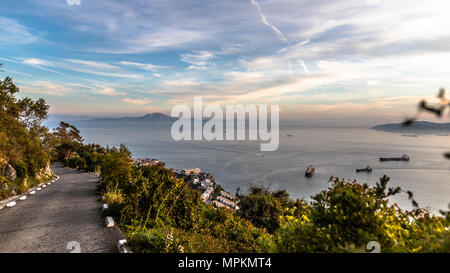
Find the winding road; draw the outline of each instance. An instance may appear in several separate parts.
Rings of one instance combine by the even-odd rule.
[[[52,253],[74,252],[91,253],[106,253],[117,252],[117,242],[124,237],[116,226],[108,229],[105,224],[105,219],[101,214],[101,204],[98,200],[99,196],[95,193],[98,177],[88,173],[63,168],[62,164],[56,162],[51,168],[60,178],[57,182],[50,185],[33,195],[27,195],[27,199],[22,201],[16,200],[16,206],[0,210],[0,253],[7,252],[33,253],[37,252]]]

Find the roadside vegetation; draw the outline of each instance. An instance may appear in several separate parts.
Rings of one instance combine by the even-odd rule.
[[[35,101],[27,97],[19,99],[16,96],[20,89],[13,82],[11,78],[7,77],[3,80],[0,80],[0,200],[21,193],[38,184],[51,178],[52,174],[50,168],[51,154],[55,145],[56,137],[46,128],[40,124],[46,118],[49,107],[42,98]]]
[[[327,189],[313,196],[309,202],[299,199],[293,201],[285,190],[274,190],[253,184],[245,194],[237,193],[240,209],[236,211],[223,208],[216,208],[201,201],[198,191],[191,188],[163,165],[147,166],[135,166],[132,162],[131,154],[125,145],[116,148],[105,148],[102,153],[94,152],[99,157],[98,166],[89,167],[101,171],[101,182],[97,191],[108,205],[108,214],[114,217],[128,238],[128,246],[135,252],[337,252],[367,252],[367,243],[373,241],[379,243],[382,252],[450,252],[450,213],[442,211],[440,215],[434,215],[421,208],[413,197],[413,193],[397,187],[388,187],[389,177],[383,176],[375,186],[331,178]],[[412,203],[413,210],[403,210],[396,204],[389,203],[389,198],[398,194],[406,194]],[[89,153],[80,154],[81,162],[88,161]],[[83,147],[79,151],[87,151]]]
[[[61,161],[67,167],[101,173],[101,179],[97,192],[108,205],[108,215],[113,216],[127,237],[129,247],[135,252],[350,252],[366,252],[367,242],[378,241],[382,252],[450,252],[450,212],[442,211],[440,215],[434,215],[419,207],[411,192],[395,187],[389,187],[389,177],[382,177],[375,186],[331,178],[327,189],[311,197],[311,201],[291,198],[285,190],[274,190],[253,184],[246,193],[237,192],[240,209],[236,211],[224,208],[216,208],[202,201],[198,192],[190,187],[163,165],[137,166],[132,162],[132,154],[124,144],[117,147],[102,147],[96,144],[84,144],[79,130],[74,126],[63,122],[51,132],[40,123],[46,118],[49,107],[42,99],[34,101],[29,98],[17,99],[16,95],[19,90],[7,76],[0,84],[0,199],[22,192],[45,177],[53,160]],[[405,210],[389,202],[389,198],[398,194],[407,194],[412,203],[413,210]]]

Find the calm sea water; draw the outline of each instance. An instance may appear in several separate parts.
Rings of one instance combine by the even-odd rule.
[[[98,143],[104,145],[116,145],[123,143],[129,147],[135,157],[157,158],[165,162],[167,167],[176,169],[198,167],[204,171],[213,173],[217,182],[233,194],[238,187],[245,192],[252,183],[269,186],[273,189],[286,189],[292,197],[309,199],[313,195],[327,188],[330,176],[335,176],[373,185],[385,174],[391,178],[390,186],[400,186],[404,189],[413,191],[420,206],[425,207],[436,213],[438,209],[446,209],[450,201],[450,161],[443,157],[443,151],[450,151],[450,136],[420,135],[416,138],[404,137],[397,133],[379,132],[367,129],[345,129],[313,128],[281,130],[279,150],[272,152],[264,152],[264,157],[259,157],[260,149],[259,143],[252,141],[184,141],[178,142],[171,139],[169,130],[158,128],[127,127],[107,129],[103,128],[79,128],[87,143]],[[400,156],[407,153],[411,158],[411,162],[378,162],[380,156],[389,157]],[[406,208],[411,208],[410,203],[404,194],[391,200]],[[304,172],[308,165],[314,165],[317,171],[312,178],[305,178]],[[355,168],[365,168],[368,164],[375,170],[371,173],[356,173]],[[285,136],[291,133],[291,137]]]

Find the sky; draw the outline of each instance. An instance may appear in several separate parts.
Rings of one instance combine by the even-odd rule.
[[[335,1],[325,0],[217,0],[213,1],[173,0],[144,1],[62,0],[18,1],[0,0],[0,63],[4,63],[0,77],[11,76],[20,88],[21,96],[42,97],[51,105],[50,114],[105,116],[136,116],[154,112],[168,113],[175,104],[193,104],[193,96],[202,96],[205,104],[280,104],[281,119],[338,120],[348,122],[375,123],[398,120],[414,112],[418,101],[423,98],[432,99],[440,87],[450,86],[450,20],[448,16],[450,1],[444,0],[417,1],[355,0]]]

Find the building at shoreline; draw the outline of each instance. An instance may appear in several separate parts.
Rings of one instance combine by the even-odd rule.
[[[153,166],[162,163],[161,161],[157,159],[143,158],[135,158],[137,159],[133,159],[133,163],[138,166]]]
[[[236,196],[233,195],[227,192],[223,191],[220,192],[220,196],[221,196],[225,198],[230,200],[231,201],[235,201],[237,200]]]
[[[201,170],[200,168],[192,168],[190,169],[183,169],[181,172],[181,174],[185,175],[189,175],[196,174],[196,175],[200,174]]]
[[[213,175],[209,173],[201,172],[201,168],[192,168],[190,169],[172,169],[172,172],[177,175],[177,178],[182,178],[185,182],[190,184],[192,188],[199,191],[201,194],[201,200],[206,203],[212,204],[216,208],[222,207],[234,210],[240,209],[237,205],[238,202],[237,197],[225,191],[215,192],[217,185]]]
[[[209,186],[201,196],[201,198],[205,203],[209,202],[212,196],[213,190],[214,192],[214,187],[210,186]]]
[[[237,206],[236,202],[230,200],[222,196],[218,196],[217,195],[216,200],[219,202],[228,207],[235,209],[237,208]]]

